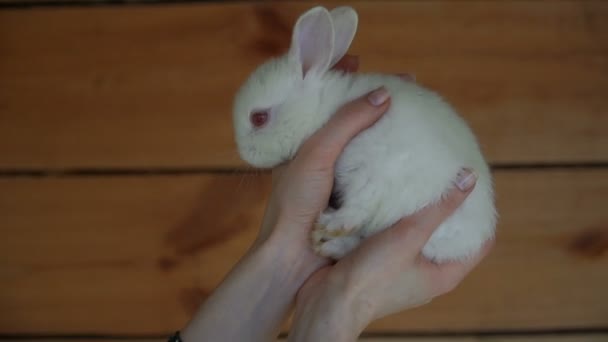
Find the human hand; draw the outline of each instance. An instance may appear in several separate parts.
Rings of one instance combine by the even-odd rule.
[[[330,119],[328,123],[303,143],[293,160],[274,169],[272,173],[273,188],[258,241],[266,241],[269,237],[273,243],[279,240],[281,245],[300,256],[313,254],[310,241],[310,232],[320,213],[327,208],[334,180],[334,164],[348,142],[359,133],[376,122],[389,106],[389,95],[383,87],[345,105]],[[356,71],[358,61],[353,56],[347,56],[338,63],[336,68],[348,72]],[[328,261],[320,257],[313,256],[318,260]]]
[[[289,162],[275,167],[272,172],[272,192],[265,214],[258,240],[265,240],[269,235],[276,224],[280,214],[289,219],[291,212],[281,213],[279,209],[280,200],[284,199],[285,183],[292,182],[305,188],[301,197],[308,197],[310,201],[303,200],[304,203],[287,203],[287,207],[297,207],[301,204],[300,210],[304,215],[298,214],[292,218],[304,216],[304,224],[310,224],[313,215],[318,214],[327,207],[333,183],[333,174],[329,172],[342,149],[349,142],[344,140],[345,136],[353,136],[377,120],[380,114],[372,111],[368,117],[355,116],[355,119],[364,119],[354,127],[339,127],[340,122],[345,121],[344,117],[352,107],[363,110],[360,105],[348,104],[340,110],[342,114],[333,118],[328,124],[302,145],[294,161]],[[357,72],[359,64],[358,57],[351,55],[346,55],[331,69],[346,72]],[[333,146],[322,146],[324,139],[328,139],[330,135],[330,129],[339,129],[342,133],[337,139],[342,139]],[[316,184],[322,188],[307,189],[308,179],[314,179]],[[322,176],[317,174],[313,169],[323,169]],[[314,152],[321,154],[331,154],[318,157],[310,154]],[[296,190],[291,190],[291,193],[297,194]],[[297,165],[290,167],[293,162]]]
[[[493,245],[493,241],[488,241],[483,249],[476,255],[464,261],[436,264],[423,257],[421,253],[422,249],[437,227],[455,211],[473,189],[475,179],[473,173],[465,170],[458,176],[460,181],[444,200],[402,220],[393,226],[367,239],[355,250],[332,266],[327,266],[314,273],[304,284],[298,293],[295,319],[290,341],[301,341],[314,340],[321,335],[333,341],[354,341],[361,331],[372,321],[397,312],[427,303],[433,299],[454,289],[475,266],[485,257]],[[335,327],[341,330],[333,330],[327,327]]]
[[[316,256],[312,251],[309,238],[313,223],[328,204],[334,177],[334,163],[350,139],[380,118],[389,105],[388,94],[374,91],[371,98],[364,96],[344,106],[325,126],[306,141],[293,160],[273,171],[273,189],[260,234],[256,242],[205,301],[183,331],[184,340],[239,341],[268,341],[276,335],[281,323],[291,307],[297,292],[312,273],[327,263],[326,259]],[[347,55],[335,68],[349,72],[356,71],[357,59]]]

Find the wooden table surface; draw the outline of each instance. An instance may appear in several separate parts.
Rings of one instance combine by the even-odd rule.
[[[0,339],[38,341],[94,340],[156,342],[181,327],[253,241],[270,187],[268,175],[250,175],[236,153],[232,135],[231,104],[235,91],[255,65],[287,49],[293,22],[312,2],[212,2],[128,1],[0,1],[0,292]],[[361,22],[351,52],[361,56],[362,71],[409,72],[449,100],[472,126],[493,169],[500,215],[497,245],[491,255],[455,291],[426,306],[382,319],[367,327],[363,341],[493,342],[608,341],[608,1],[512,1],[317,1],[330,7],[346,2],[358,10]]]

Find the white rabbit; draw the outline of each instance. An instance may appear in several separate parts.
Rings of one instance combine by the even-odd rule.
[[[338,7],[330,12],[322,7],[316,7],[301,15],[294,28],[290,50],[283,56],[264,63],[251,75],[236,96],[233,114],[236,139],[240,155],[248,163],[257,167],[270,168],[293,157],[304,140],[325,124],[341,105],[383,85],[391,95],[391,107],[376,124],[361,133],[352,140],[337,161],[334,190],[338,192],[341,203],[338,209],[329,208],[321,213],[312,236],[315,252],[338,260],[359,244],[362,239],[390,226],[400,219],[442,198],[452,186],[458,171],[465,167],[473,169],[478,177],[476,186],[462,206],[436,230],[423,249],[425,257],[438,262],[463,259],[475,253],[494,233],[496,221],[491,175],[474,136],[465,122],[436,94],[412,82],[405,81],[395,76],[376,74],[346,74],[329,69],[344,56],[354,38],[358,21],[356,12],[351,7]]]

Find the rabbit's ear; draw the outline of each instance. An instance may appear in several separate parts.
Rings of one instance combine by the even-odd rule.
[[[303,77],[311,72],[322,73],[328,70],[332,59],[334,46],[334,30],[330,13],[324,7],[315,7],[305,13],[300,17],[295,25],[293,32],[290,50],[290,55],[298,61],[302,67]]]
[[[354,38],[358,24],[358,16],[356,12],[352,7],[346,6],[342,6],[334,9],[330,12],[332,19],[334,30],[334,49],[330,66],[332,66],[338,62],[347,52]]]

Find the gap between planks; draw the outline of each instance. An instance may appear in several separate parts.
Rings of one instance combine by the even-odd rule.
[[[364,342],[604,342],[608,341],[608,333],[599,333],[583,334],[561,335],[557,334],[537,335],[499,336],[472,336],[450,337],[413,337],[401,336],[379,337],[362,337],[357,341]],[[158,338],[151,339],[129,338],[105,338],[83,339],[71,337],[69,338],[52,338],[23,339],[18,337],[10,338],[6,338],[0,337],[0,341],[39,342],[71,342],[75,341],[84,342],[166,342],[168,339]],[[281,338],[276,341],[283,342],[287,341],[285,338]]]

